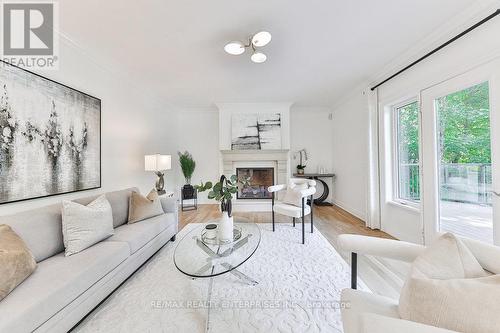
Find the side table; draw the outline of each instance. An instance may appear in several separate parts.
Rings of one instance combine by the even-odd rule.
[[[335,174],[327,174],[313,173],[309,174],[305,173],[307,174],[293,174],[294,177],[303,178],[313,179],[318,181],[322,184],[323,188],[323,192],[322,193],[318,198],[314,199],[314,203],[319,206],[332,206],[332,204],[326,201],[324,201],[328,198],[329,194],[329,189],[327,183],[320,178],[330,178],[334,179],[335,178]]]
[[[197,190],[195,189],[187,191],[184,190],[184,186],[181,189],[181,209],[182,211],[195,210],[197,209]]]

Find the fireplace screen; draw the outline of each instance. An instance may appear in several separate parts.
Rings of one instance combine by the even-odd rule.
[[[268,192],[267,188],[274,184],[274,168],[236,168],[236,174],[239,181],[238,188],[237,199],[271,199],[272,195]]]

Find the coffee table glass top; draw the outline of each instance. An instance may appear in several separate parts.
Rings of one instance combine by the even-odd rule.
[[[202,243],[202,232],[207,224],[217,223],[217,221],[200,224],[182,238],[176,248],[174,254],[174,262],[176,267],[183,273],[189,276],[200,278],[217,276],[234,270],[251,257],[258,247],[261,239],[261,233],[259,227],[254,223],[248,222],[241,218],[235,218],[234,226],[241,229],[241,237],[237,240],[228,244],[215,245]]]

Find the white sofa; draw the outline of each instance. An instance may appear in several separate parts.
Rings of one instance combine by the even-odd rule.
[[[398,310],[398,300],[393,299],[353,289],[347,289],[342,292],[342,302],[349,305],[342,309],[342,318],[345,333],[380,333],[393,332],[416,333],[448,333],[452,331],[401,319]],[[411,263],[426,248],[423,246],[400,241],[356,235],[340,235],[338,239],[339,247],[343,250],[352,253],[352,267],[353,277],[352,286],[356,288],[356,262],[357,254],[368,255],[393,259]],[[470,250],[484,269],[495,274],[500,274],[500,247],[495,246],[464,238],[462,240]]]
[[[53,205],[8,216],[0,217],[0,224],[8,224],[27,244],[38,263],[35,272],[0,302],[0,332],[65,332],[69,330],[111,293],[146,261],[170,240],[174,240],[178,229],[178,208],[174,198],[161,198],[164,214],[131,225],[127,225],[130,192],[139,190],[133,188],[120,191],[105,193],[113,211],[114,235],[75,255],[65,257],[61,227],[61,204]],[[98,196],[93,196],[74,201],[87,205]]]

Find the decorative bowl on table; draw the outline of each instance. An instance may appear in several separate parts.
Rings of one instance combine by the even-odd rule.
[[[201,239],[203,243],[213,245],[226,245],[234,242],[240,239],[242,234],[241,227],[235,225],[233,228],[233,239],[228,241],[224,241],[219,239],[217,233],[217,224],[209,224],[201,231]]]

